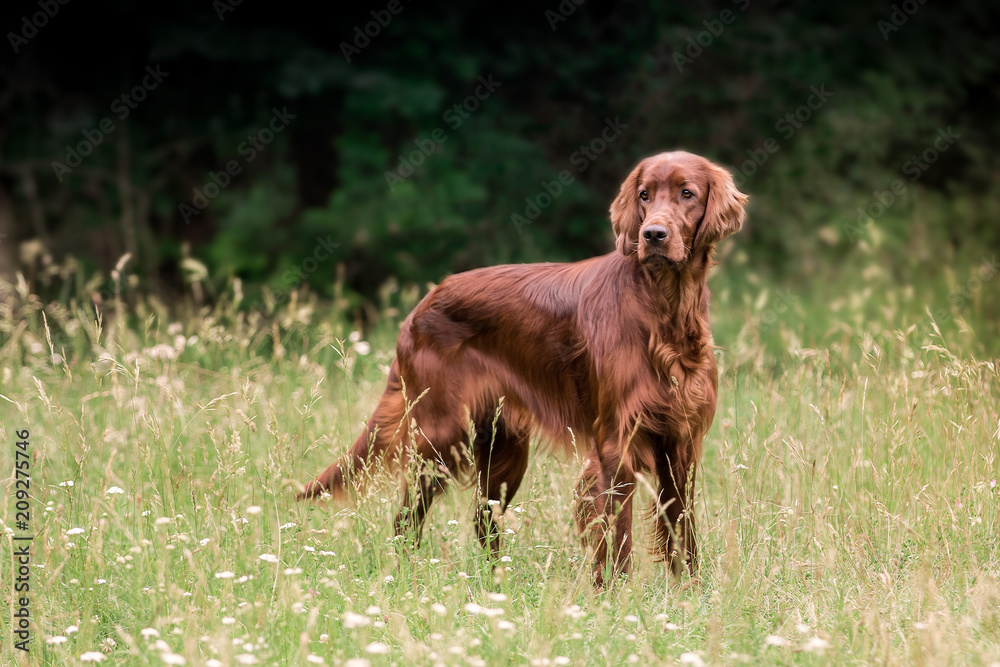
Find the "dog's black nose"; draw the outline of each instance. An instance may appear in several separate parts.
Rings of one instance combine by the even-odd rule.
[[[655,245],[664,241],[669,236],[669,231],[665,226],[659,225],[650,225],[643,230],[642,235],[645,241],[649,244]]]

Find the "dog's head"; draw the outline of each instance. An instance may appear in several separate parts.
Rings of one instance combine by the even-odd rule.
[[[738,191],[729,172],[704,158],[687,152],[677,151],[652,156],[640,162],[626,179],[610,210],[617,247],[624,255],[636,255],[639,262],[652,270],[668,267],[680,269],[698,252],[739,231],[743,224],[748,197]]]

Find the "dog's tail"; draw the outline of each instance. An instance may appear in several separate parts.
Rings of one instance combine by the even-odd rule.
[[[396,464],[407,425],[403,423],[407,414],[407,406],[396,364],[394,360],[385,391],[365,429],[359,434],[350,450],[305,486],[304,490],[297,495],[296,500],[315,498],[328,492],[335,500],[344,499],[349,485],[358,488],[377,463],[384,461],[391,465]]]

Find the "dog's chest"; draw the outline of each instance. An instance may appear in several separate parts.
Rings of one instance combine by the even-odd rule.
[[[710,427],[716,410],[717,390],[717,371],[712,359],[700,360],[696,363],[685,363],[676,358],[656,379],[655,399],[647,408],[652,424],[667,435],[683,439],[698,438]]]

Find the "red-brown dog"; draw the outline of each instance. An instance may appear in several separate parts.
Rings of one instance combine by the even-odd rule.
[[[298,498],[344,494],[346,479],[375,461],[423,463],[396,519],[397,532],[415,529],[417,536],[433,499],[451,478],[472,470],[478,482],[477,532],[481,543],[495,555],[500,545],[491,503],[501,514],[518,489],[527,466],[530,438],[535,432],[556,443],[584,442],[588,452],[578,487],[578,525],[594,549],[595,583],[603,585],[606,564],[623,573],[630,563],[632,506],[637,473],[650,473],[659,483],[655,509],[655,550],[676,569],[695,566],[696,548],[691,502],[703,438],[714,418],[718,382],[709,323],[708,275],[714,244],[741,229],[747,197],[738,191],[729,173],[703,158],[686,152],[669,152],[644,159],[626,179],[610,210],[618,251],[578,263],[506,265],[479,269],[451,276],[429,293],[403,323],[387,386],[367,426],[347,453],[307,485]],[[470,442],[470,421],[476,432]]]

